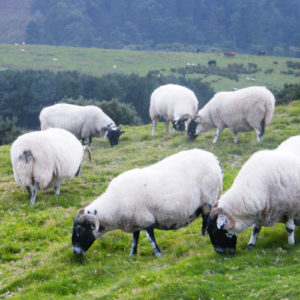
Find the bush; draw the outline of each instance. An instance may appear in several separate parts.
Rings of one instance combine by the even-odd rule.
[[[283,89],[279,91],[275,91],[274,93],[276,100],[276,104],[286,104],[294,100],[299,100],[300,98],[300,84],[286,84]]]
[[[86,105],[94,105],[100,107],[108,116],[112,118],[117,125],[121,124],[126,125],[141,125],[142,121],[135,110],[132,104],[123,103],[114,98],[110,101],[98,101],[94,99],[86,99],[81,96],[75,100],[71,98],[65,98],[60,102],[74,104],[83,106]]]
[[[17,120],[17,118],[13,118],[12,120],[7,117],[4,120],[0,115],[0,145],[9,144],[15,140],[21,133],[22,132],[21,128],[20,128],[16,126]]]

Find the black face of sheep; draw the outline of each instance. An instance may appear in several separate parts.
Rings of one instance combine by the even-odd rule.
[[[196,133],[196,129],[198,124],[195,120],[191,120],[188,126],[188,128],[187,132],[188,136],[192,139],[194,139],[199,135],[197,134]]]
[[[213,220],[209,216],[208,222],[208,226],[207,230],[209,234],[212,243],[216,252],[225,255],[227,248],[230,254],[234,254],[236,251],[237,236],[233,234],[230,234],[227,230],[223,229],[223,225],[221,229],[220,230],[217,226],[217,217],[216,216]]]
[[[184,119],[182,120],[172,121],[173,127],[175,130],[180,131],[184,131],[185,129],[185,123],[186,119]]]
[[[112,147],[118,144],[120,135],[124,133],[126,131],[121,131],[121,128],[120,127],[116,129],[109,129],[107,134],[107,138],[109,139],[111,147]]]
[[[76,218],[73,225],[72,242],[72,248],[74,253],[78,255],[83,255],[91,246],[95,240],[96,239],[93,233],[95,229],[95,223],[92,222],[88,220],[84,220],[83,222],[79,222]]]

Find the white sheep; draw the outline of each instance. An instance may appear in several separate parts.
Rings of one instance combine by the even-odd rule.
[[[256,130],[257,136],[257,142],[262,141],[264,133],[266,127],[270,125],[274,114],[275,104],[275,99],[272,93],[264,87],[257,86],[253,86],[234,91],[217,93],[197,114],[195,118],[189,123],[188,130],[188,135],[193,139],[197,137],[201,132],[205,132],[217,127],[216,135],[212,143],[217,143],[219,137],[221,133],[225,128],[229,128],[234,134],[234,142],[238,144],[238,132]]]
[[[130,255],[135,255],[137,251],[138,239],[141,230],[145,230],[156,256],[162,256],[154,237],[154,229],[173,230],[187,226],[201,213],[203,219],[202,228],[203,236],[206,230],[206,221],[212,207],[216,204],[222,189],[222,170],[217,158],[211,153],[203,150],[193,149],[174,154],[151,166],[139,169],[134,169],[126,172],[113,179],[104,193],[89,205],[77,213],[74,221],[72,239],[73,251],[77,254],[83,254],[87,251],[94,241],[108,231],[119,229],[133,234],[132,246]]]
[[[61,128],[69,131],[75,135],[79,139],[81,139],[85,145],[86,140],[89,139],[89,145],[91,145],[93,137],[104,137],[109,139],[111,146],[117,145],[120,135],[125,132],[121,130],[121,125],[117,129],[113,120],[102,111],[99,107],[91,105],[81,106],[70,104],[60,103],[44,108],[41,112],[39,117],[41,125],[41,131],[50,128]]]
[[[83,147],[77,138],[71,133],[65,130],[56,128],[52,128],[44,131],[38,131],[27,133],[18,137],[13,143],[11,149],[11,159],[15,181],[18,185],[25,186],[29,195],[31,192],[30,186],[33,186],[32,195],[30,205],[35,204],[36,195],[38,189],[44,189],[52,187],[56,188],[56,195],[59,195],[61,186],[66,178],[71,178],[79,175],[83,156],[83,150],[88,151],[90,156],[90,149],[86,146]]]
[[[152,136],[154,136],[158,120],[162,117],[165,119],[165,126],[168,133],[170,133],[169,121],[172,121],[174,129],[182,131],[185,130],[185,123],[188,119],[192,119],[196,115],[198,108],[198,101],[196,96],[193,91],[183,86],[172,84],[168,84],[159,87],[153,91],[151,95],[150,102],[149,114],[152,121]]]
[[[286,223],[289,244],[293,245],[295,241],[294,236],[295,224],[300,225],[300,156],[287,149],[286,144],[282,147],[280,146],[274,150],[265,150],[259,151],[252,155],[249,159],[243,166],[238,174],[229,190],[219,199],[217,207],[212,210],[208,223],[208,230],[215,250],[220,253],[225,253],[227,247],[230,253],[234,253],[236,245],[236,235],[253,224],[253,232],[248,245],[249,249],[255,245],[257,236],[262,226],[272,226],[279,222]],[[300,136],[294,139],[299,147]],[[290,144],[294,149],[295,145]]]

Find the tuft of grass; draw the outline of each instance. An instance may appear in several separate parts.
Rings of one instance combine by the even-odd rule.
[[[286,231],[282,223],[270,228],[262,228],[256,247],[251,250],[245,249],[251,233],[251,228],[239,235],[236,255],[219,255],[215,253],[208,237],[201,237],[201,219],[196,219],[190,226],[174,231],[156,231],[156,238],[164,256],[158,259],[153,255],[151,246],[142,232],[137,257],[129,257],[131,235],[118,231],[109,232],[102,239],[95,242],[84,257],[77,257],[72,253],[71,242],[72,223],[78,209],[86,205],[104,192],[111,179],[127,170],[152,164],[167,156],[185,149],[200,148],[210,151],[217,155],[224,169],[224,190],[229,188],[243,163],[249,158],[252,153],[261,149],[273,149],[285,139],[300,132],[300,123],[297,117],[300,110],[300,101],[296,101],[286,106],[278,106],[271,126],[267,128],[263,142],[257,145],[255,132],[239,133],[240,142],[237,146],[233,142],[233,135],[228,129],[223,132],[217,145],[213,145],[214,132],[204,133],[193,141],[189,140],[185,133],[173,133],[167,136],[163,124],[159,122],[156,136],[151,138],[151,125],[131,127],[127,126],[125,134],[121,136],[119,145],[111,148],[105,139],[96,139],[92,147],[93,160],[90,164],[85,158],[81,176],[68,180],[62,187],[60,196],[56,197],[53,190],[38,192],[36,203],[33,207],[29,207],[29,197],[22,188],[15,185],[10,160],[10,145],[0,146],[0,299],[11,296],[16,299],[44,299],[55,298],[78,299],[216,299],[224,298],[235,299],[247,298],[271,299],[296,299],[300,297],[299,285],[300,275],[300,230],[296,230],[296,246],[288,246]]]

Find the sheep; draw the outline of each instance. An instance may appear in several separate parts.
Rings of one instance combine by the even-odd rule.
[[[187,132],[190,138],[195,139],[201,132],[205,132],[217,127],[216,135],[212,143],[217,143],[220,135],[223,130],[228,127],[234,134],[234,143],[238,143],[238,132],[256,130],[257,136],[257,142],[261,142],[263,138],[265,127],[270,125],[274,114],[275,104],[275,99],[272,93],[264,87],[257,86],[253,86],[229,92],[219,92],[198,112],[196,116],[189,124]]]
[[[111,147],[117,145],[120,135],[125,132],[121,130],[122,124],[117,129],[113,120],[102,111],[99,107],[90,105],[84,106],[80,106],[71,104],[59,103],[42,109],[39,117],[41,125],[41,131],[50,128],[61,128],[69,131],[75,135],[78,139],[82,139],[82,143],[85,144],[87,139],[89,139],[89,146],[91,146],[93,137],[104,137],[109,139]]]
[[[44,131],[37,131],[24,134],[18,137],[13,143],[10,150],[14,177],[17,184],[26,187],[28,194],[31,194],[31,184],[33,187],[30,203],[32,206],[35,202],[38,189],[46,189],[52,187],[56,188],[56,195],[60,195],[60,187],[66,178],[71,178],[79,175],[81,168],[81,164],[83,157],[83,150],[89,152],[89,159],[91,159],[90,149],[86,146],[83,147],[77,138],[71,133],[63,129],[55,128],[51,128]]]
[[[236,249],[237,234],[243,231],[253,224],[253,230],[252,235],[248,244],[248,248],[252,248],[255,245],[258,234],[262,226],[272,226],[279,222],[286,223],[286,229],[288,233],[288,241],[291,246],[295,243],[294,235],[295,225],[300,225],[300,157],[298,148],[298,154],[287,148],[287,144],[283,143],[283,145],[274,150],[262,150],[253,154],[243,166],[238,174],[229,190],[219,199],[218,204],[211,212],[208,222],[208,231],[212,243],[216,252],[221,253],[225,253],[228,247],[229,253],[235,253]],[[300,142],[300,135],[295,141],[299,148]],[[290,147],[295,149],[296,144],[292,145],[289,140]]]
[[[158,120],[162,117],[165,119],[165,127],[167,132],[170,133],[169,121],[172,121],[173,127],[175,130],[184,131],[186,126],[185,123],[187,120],[192,118],[196,115],[198,108],[198,101],[196,96],[193,91],[183,86],[172,84],[168,84],[159,87],[155,89],[151,95],[150,102],[149,114],[152,121],[152,136],[154,136]]]
[[[156,256],[161,256],[162,254],[155,240],[154,229],[173,230],[186,226],[201,214],[203,219],[202,226],[202,235],[205,234],[208,216],[211,209],[216,203],[222,190],[222,179],[223,175],[221,167],[217,159],[212,153],[198,149],[193,149],[174,154],[151,166],[129,170],[113,179],[104,193],[85,208],[78,211],[73,224],[72,243],[74,253],[78,255],[85,254],[95,240],[108,231],[119,229],[132,234],[132,244],[130,256],[136,255],[140,230],[145,230],[148,239],[152,246]]]

